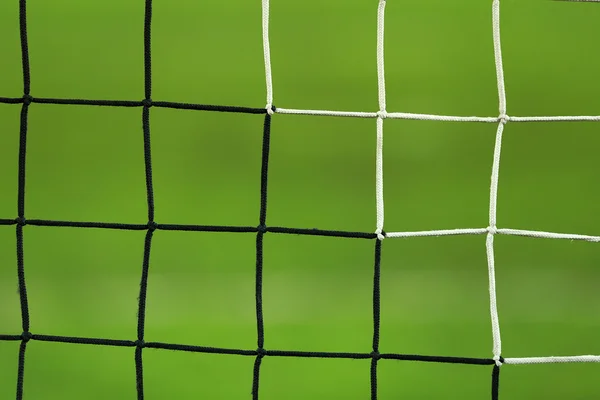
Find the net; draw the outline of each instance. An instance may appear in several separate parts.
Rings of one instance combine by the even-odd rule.
[[[600,116],[508,116],[500,40],[500,0],[494,0],[492,4],[492,28],[500,114],[495,117],[454,116],[395,112],[387,112],[384,64],[384,21],[386,0],[379,0],[377,12],[377,40],[378,112],[358,112],[280,108],[274,106],[269,39],[269,0],[262,0],[262,21],[266,87],[266,107],[255,108],[156,101],[152,99],[152,73],[151,50],[152,0],[145,1],[144,44],[144,66],[145,92],[143,101],[121,101],[32,97],[31,92],[26,13],[27,0],[20,0],[20,29],[24,96],[19,98],[0,97],[0,103],[21,104],[17,219],[0,219],[0,225],[14,225],[16,230],[17,268],[23,334],[17,335],[0,334],[0,341],[20,341],[16,390],[16,400],[26,398],[23,391],[25,375],[27,345],[31,340],[107,346],[132,347],[135,353],[137,399],[144,399],[143,350],[149,348],[204,353],[240,355],[255,358],[252,376],[252,399],[258,399],[262,360],[266,357],[291,357],[357,359],[370,359],[371,400],[377,399],[378,364],[380,360],[392,360],[480,365],[491,369],[491,399],[499,399],[499,380],[501,368],[504,364],[568,363],[579,362],[600,362],[600,356],[582,355],[559,357],[503,357],[496,297],[494,249],[494,236],[499,235],[511,235],[543,238],[600,242],[600,237],[595,236],[503,228],[498,228],[496,215],[502,136],[506,125],[510,122],[569,121],[600,121]],[[26,219],[25,200],[28,117],[29,108],[32,103],[124,107],[141,107],[143,131],[148,223],[135,224]],[[491,358],[454,357],[380,352],[380,281],[382,244],[385,239],[450,235],[485,235],[489,278],[489,295],[491,326],[493,340]],[[373,335],[371,348],[363,353],[345,352],[318,352],[266,349],[263,314],[263,239],[266,233],[356,238],[374,241],[372,298]],[[118,340],[101,338],[57,336],[30,332],[30,324],[24,256],[24,229],[26,225],[38,226],[113,229],[146,231],[138,307],[137,336],[136,340]],[[151,110],[155,107],[233,113],[264,114],[260,192],[260,207],[257,226],[231,226],[164,224],[155,221],[151,144]],[[257,349],[220,348],[170,343],[145,341],[144,334],[148,277],[153,235],[156,230],[176,231],[239,232],[256,235],[255,303],[256,309]],[[337,117],[376,119],[376,228],[374,232],[358,232],[267,226],[267,210],[271,120],[277,114],[294,114]],[[488,227],[459,229],[401,232],[384,232],[384,213],[383,144],[384,120],[389,119],[431,120],[453,122],[469,122],[497,124],[496,138],[491,175],[489,210]]]

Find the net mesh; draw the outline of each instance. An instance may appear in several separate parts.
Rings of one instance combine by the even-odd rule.
[[[291,357],[357,359],[370,359],[371,400],[377,399],[377,368],[379,360],[396,360],[481,365],[491,367],[491,399],[499,399],[499,377],[502,364],[516,364],[600,362],[600,356],[586,355],[547,357],[502,358],[500,327],[497,308],[494,266],[494,235],[509,235],[600,242],[599,236],[502,228],[497,228],[496,207],[503,131],[507,122],[574,121],[600,121],[600,116],[508,116],[507,111],[500,38],[500,0],[492,0],[492,28],[499,103],[499,113],[497,117],[454,116],[393,112],[387,112],[384,73],[384,20],[386,0],[379,0],[377,12],[377,61],[379,110],[375,112],[287,109],[274,106],[269,40],[269,0],[262,0],[262,20],[267,102],[265,108],[256,108],[157,101],[152,100],[151,32],[152,22],[152,0],[145,0],[144,45],[144,72],[145,92],[143,101],[127,101],[45,98],[31,96],[26,11],[27,0],[19,0],[20,31],[24,96],[19,98],[0,97],[0,103],[21,104],[18,170],[18,192],[17,219],[0,219],[0,225],[14,225],[16,230],[17,268],[23,334],[17,335],[0,334],[0,341],[20,341],[16,390],[16,400],[24,399],[25,355],[30,340],[106,346],[133,347],[135,352],[136,386],[138,399],[144,398],[143,349],[148,348],[204,353],[240,355],[255,358],[252,379],[252,398],[258,400],[261,364],[264,357]],[[28,113],[31,103],[123,107],[138,107],[142,109],[148,223],[136,224],[26,219],[25,200]],[[379,352],[380,304],[380,264],[383,239],[448,235],[485,235],[489,276],[490,313],[493,339],[492,354],[490,358],[478,358],[386,353]],[[263,260],[263,238],[266,233],[325,236],[374,240],[373,287],[373,329],[372,348],[362,353],[346,352],[320,352],[265,349],[262,292]],[[137,338],[133,340],[58,336],[30,332],[30,323],[24,257],[24,229],[25,225],[132,230],[146,231],[138,307]],[[257,226],[229,226],[166,224],[156,222],[153,191],[150,117],[152,107],[233,113],[264,114],[260,195],[260,207]],[[144,340],[148,274],[153,234],[157,230],[175,231],[240,232],[256,234],[256,260],[255,295],[257,338],[257,349],[221,348],[158,342],[148,342]],[[356,232],[267,226],[268,174],[271,121],[274,114],[291,114],[376,119],[376,228],[374,232]],[[459,122],[494,123],[497,127],[490,188],[489,221],[487,227],[459,229],[403,232],[384,232],[383,127],[386,118]]]

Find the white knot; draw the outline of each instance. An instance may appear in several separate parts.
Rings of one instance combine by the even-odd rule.
[[[275,113],[272,108],[272,104],[267,104],[265,108],[266,108],[266,110],[269,115],[273,115]]]
[[[386,119],[388,115],[386,111],[387,110],[381,110],[376,113],[378,117],[382,119]]]
[[[486,229],[489,234],[496,235],[498,232],[497,228],[494,226],[488,226]]]
[[[495,362],[496,366],[500,367],[502,366],[502,362],[500,360],[500,356],[498,355],[499,356],[494,356],[493,359]]]
[[[503,123],[501,124],[506,124],[510,119],[510,117],[509,116],[505,114],[500,114],[498,118],[499,122]]]
[[[381,229],[377,229],[375,232],[376,236],[377,234],[377,239],[383,241],[385,239],[385,235],[383,234]]]

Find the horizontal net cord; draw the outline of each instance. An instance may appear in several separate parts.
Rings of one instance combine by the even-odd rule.
[[[269,112],[266,108],[258,108],[239,106],[215,105],[207,104],[161,101],[153,101],[149,103],[142,100],[137,101],[121,100],[66,99],[30,97],[30,103],[65,105],[105,106],[116,107],[143,107],[149,104],[154,107],[204,111],[228,112],[254,114],[265,114]],[[496,123],[501,122],[503,117],[508,122],[570,122],[585,121],[596,122],[600,121],[600,115],[558,116],[501,116],[495,117],[461,116],[398,112],[385,112],[384,118],[394,119],[421,120],[451,122],[467,122]],[[275,114],[285,114],[315,116],[352,117],[359,118],[378,118],[381,114],[377,112],[366,112],[323,110],[277,108],[273,107],[271,111]],[[21,104],[25,101],[22,97],[18,98],[0,97],[0,103],[9,104]]]
[[[32,340],[47,342],[105,346],[122,347],[138,347],[215,354],[223,354],[249,356],[262,356],[308,358],[362,359],[384,359],[404,361],[413,361],[481,365],[494,365],[494,360],[490,358],[460,357],[450,356],[438,356],[394,353],[356,352],[301,351],[295,350],[272,350],[262,349],[252,350],[214,347],[158,342],[145,342],[141,341],[80,337],[47,335],[26,333],[21,335],[0,335],[0,341],[28,341]]]
[[[230,233],[256,233],[262,229],[266,232],[275,233],[318,236],[325,236],[372,239],[378,238],[375,232],[368,232],[333,230],[314,228],[297,228],[273,226],[245,226],[174,224],[162,224],[158,223],[148,224],[136,224],[101,222],[89,222],[31,219],[27,219],[22,225],[57,227],[94,228],[99,229],[134,230],[140,231],[149,229],[171,231],[223,232]],[[600,236],[530,230],[503,228],[492,230],[493,234],[553,239],[576,240],[595,242],[600,242]],[[392,238],[427,237],[470,235],[481,235],[490,233],[490,228],[465,228],[463,229],[431,230],[396,232],[384,232],[384,238]],[[18,219],[0,219],[0,226],[18,225],[20,223]]]
[[[600,236],[595,236],[578,234],[558,233],[542,231],[526,230],[512,229],[505,228],[497,230],[499,234],[531,237],[540,238],[560,239],[575,240],[580,240],[594,242],[600,242]]]
[[[510,122],[546,122],[589,121],[600,121],[600,115],[582,116],[518,116],[500,115],[496,117],[464,116],[455,116],[434,114],[430,114],[399,112],[387,112],[383,114],[383,118],[396,119],[437,121],[448,122],[470,122],[489,123]],[[316,116],[351,117],[362,118],[377,118],[381,116],[381,112],[364,112],[346,111],[324,110],[296,109],[288,109],[278,107],[275,111],[276,114],[286,114]]]
[[[402,238],[413,237],[436,236],[441,236],[464,235],[476,235],[488,233],[486,228],[466,228],[464,229],[458,229],[436,230],[417,231],[401,232],[387,232],[385,235],[386,238]]]
[[[372,358],[411,361],[469,364],[474,365],[492,365],[496,362],[491,358],[484,358],[422,355],[393,353],[385,353],[375,354],[371,353],[304,351],[270,350],[264,349],[261,353],[266,356],[310,358],[364,359]],[[122,347],[134,347],[139,346],[147,348],[174,350],[204,353],[255,356],[260,352],[256,350],[250,350],[214,347],[156,342],[137,343],[137,341],[112,339],[29,334],[25,340],[35,340],[45,342],[50,342]],[[577,356],[516,357],[502,358],[502,364],[523,364],[568,363],[593,363],[600,362],[600,355],[579,355]],[[24,335],[0,335],[0,341],[19,341],[24,340]]]
[[[205,111],[228,112],[254,114],[267,114],[266,108],[256,108],[240,106],[201,104],[179,102],[144,100],[105,100],[58,98],[43,98],[37,97],[25,96],[22,98],[12,98],[0,97],[0,103],[11,104],[33,103],[59,105],[73,105],[96,106],[123,107],[153,107]]]
[[[591,363],[600,362],[600,356],[596,355],[581,355],[579,356],[558,356],[536,357],[514,358],[505,358],[503,362],[505,364],[534,364],[557,363]]]
[[[487,228],[467,228],[463,229],[433,230],[420,231],[398,232],[387,232],[385,235],[386,238],[397,238],[439,236],[470,235],[480,235],[489,233],[503,235],[553,239],[579,240],[593,242],[600,242],[600,236],[596,236],[579,234],[560,233],[543,231],[502,228],[497,228],[493,229]]]

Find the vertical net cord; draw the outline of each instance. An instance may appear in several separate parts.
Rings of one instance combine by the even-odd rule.
[[[259,396],[260,368],[266,352],[264,348],[264,328],[262,294],[263,290],[263,249],[264,235],[267,231],[266,221],[267,213],[268,174],[270,147],[270,139],[271,121],[274,110],[272,103],[273,99],[273,92],[271,70],[269,38],[269,0],[262,0],[262,28],[267,99],[265,119],[264,118],[261,164],[260,202],[259,223],[256,239],[256,260],[255,283],[255,301],[257,325],[257,355],[254,364],[253,370],[252,395],[253,400],[258,400]]]
[[[23,332],[19,349],[16,395],[17,400],[22,400],[23,396],[26,345],[31,337],[29,312],[24,265],[24,239],[23,228],[26,222],[25,216],[26,154],[29,107],[32,99],[30,93],[30,73],[27,26],[26,0],[19,0],[19,16],[24,96],[20,117],[19,155],[18,160],[18,214],[16,230],[16,244],[18,285],[20,300],[22,327]]]
[[[269,22],[270,0],[262,0],[262,33],[263,41],[264,63],[265,67],[266,89],[267,102],[266,107],[267,113],[271,115],[273,114],[273,91],[272,76],[270,55],[269,30]]]
[[[151,93],[152,74],[151,61],[151,32],[152,10],[152,0],[145,0],[145,6],[144,29],[144,87],[145,97],[143,101],[142,122],[144,150],[145,170],[147,202],[148,210],[148,227],[145,239],[141,281],[140,282],[140,288],[138,314],[137,335],[135,354],[136,384],[137,396],[138,400],[144,400],[143,368],[142,351],[145,345],[144,337],[148,278],[152,238],[157,226],[154,220],[154,201],[152,171],[151,144],[150,133],[150,107],[152,106]]]
[[[371,400],[376,400],[378,396],[377,385],[377,365],[378,361],[381,357],[379,351],[380,329],[380,297],[381,255],[382,240],[376,238],[375,245],[374,276],[373,281],[373,349],[371,361],[370,375],[371,391]]]
[[[496,136],[491,177],[490,192],[489,221],[489,225],[487,229],[486,248],[488,265],[489,283],[490,308],[493,342],[493,358],[495,362],[492,379],[492,399],[497,400],[499,389],[499,368],[502,364],[501,357],[501,339],[497,306],[495,272],[494,245],[494,235],[497,234],[497,203],[499,172],[503,130],[508,118],[506,114],[506,99],[500,37],[500,4],[499,0],[494,0],[492,6],[493,34],[494,51],[497,80],[499,103],[499,121]]]
[[[373,330],[372,355],[370,372],[371,392],[371,400],[376,400],[378,396],[377,385],[377,366],[380,355],[379,351],[380,331],[380,280],[381,270],[380,266],[382,242],[385,236],[383,231],[384,225],[383,171],[383,120],[387,117],[386,108],[385,77],[384,68],[384,16],[386,1],[380,0],[378,7],[377,18],[377,61],[378,93],[379,111],[377,115],[376,172],[376,234],[373,287]]]
[[[264,343],[264,332],[263,311],[262,296],[263,258],[263,245],[264,235],[267,231],[266,222],[267,200],[268,174],[270,143],[271,115],[266,114],[263,129],[261,177],[260,211],[258,231],[256,239],[256,266],[255,289],[256,312],[257,322],[257,356],[255,360],[253,371],[253,375],[252,394],[253,400],[257,400],[259,396],[259,387],[260,367],[265,354]]]
[[[377,114],[377,135],[376,158],[376,206],[377,210],[376,233],[379,239],[383,241],[384,210],[383,187],[383,119],[387,118],[386,105],[385,80],[384,67],[384,15],[386,0],[380,0],[378,8],[377,21],[377,63],[379,112]]]

